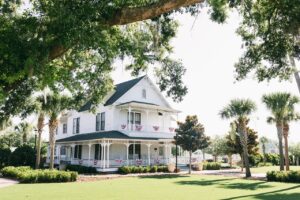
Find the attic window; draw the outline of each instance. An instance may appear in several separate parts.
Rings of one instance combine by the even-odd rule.
[[[146,94],[146,89],[143,89],[142,92],[142,96],[145,100],[147,95]]]

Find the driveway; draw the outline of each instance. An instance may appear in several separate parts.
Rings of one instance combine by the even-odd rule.
[[[0,188],[1,188],[13,185],[18,183],[18,181],[13,180],[4,178],[0,178]]]

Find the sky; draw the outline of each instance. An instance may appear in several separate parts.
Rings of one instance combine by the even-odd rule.
[[[240,38],[235,32],[238,26],[240,19],[237,13],[231,13],[229,18],[225,24],[218,24],[211,21],[205,9],[195,18],[186,14],[182,15],[176,15],[176,19],[179,21],[180,25],[176,38],[171,42],[174,48],[173,58],[181,59],[187,70],[184,78],[184,82],[188,88],[188,92],[183,101],[179,103],[175,103],[169,98],[168,100],[174,108],[182,111],[179,116],[179,120],[183,120],[188,115],[197,115],[200,123],[204,125],[207,135],[213,136],[226,134],[229,129],[229,125],[230,121],[221,119],[219,115],[220,110],[229,103],[232,98],[249,98],[256,102],[257,106],[257,111],[250,116],[250,127],[256,130],[260,136],[264,136],[276,140],[277,136],[275,125],[267,124],[266,119],[270,114],[261,101],[262,95],[279,91],[287,91],[295,95],[299,96],[298,88],[294,80],[280,82],[277,80],[259,83],[252,77],[242,81],[236,82],[234,78],[234,65],[242,54],[243,50],[241,49],[242,43]],[[123,63],[118,63],[115,71],[113,77],[116,83],[125,81],[131,78],[128,72],[125,72]],[[295,123],[291,123],[290,132],[290,142],[300,142],[300,121]],[[149,76],[155,81],[155,79],[149,72]],[[300,111],[300,107],[296,108]]]

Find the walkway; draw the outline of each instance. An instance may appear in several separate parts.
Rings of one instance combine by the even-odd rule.
[[[18,181],[13,180],[4,178],[0,178],[0,188],[1,188],[13,185],[18,183]]]

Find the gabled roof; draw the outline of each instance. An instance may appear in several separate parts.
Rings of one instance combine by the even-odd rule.
[[[143,76],[141,77],[124,82],[120,83],[115,86],[115,93],[108,99],[104,105],[105,106],[113,104],[116,101],[122,96],[129,90],[134,86],[141,80],[146,76]]]
[[[162,138],[150,137],[131,137],[119,131],[105,131],[103,132],[98,132],[82,134],[79,134],[65,138],[57,140],[56,141],[57,143],[68,142],[73,142],[84,141],[102,139],[130,139],[149,140],[158,140]],[[172,139],[171,137],[170,139]]]
[[[107,106],[112,104],[116,101],[128,91],[134,86],[141,80],[146,76],[142,76],[125,82],[120,83],[116,85],[115,86],[115,91],[111,97],[104,103],[104,106]],[[90,101],[89,101],[79,109],[79,112],[82,112],[90,109],[92,105]]]

